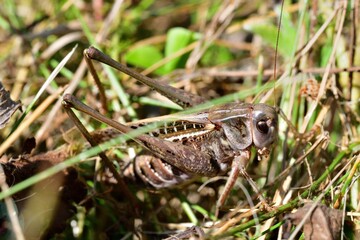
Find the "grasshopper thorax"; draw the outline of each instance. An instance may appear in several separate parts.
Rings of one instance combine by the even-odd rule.
[[[271,146],[277,139],[278,119],[275,109],[265,104],[254,104],[234,103],[230,103],[225,105],[219,106],[214,108],[209,111],[209,120],[213,123],[218,125],[222,128],[231,148],[236,151],[241,151],[253,146],[257,149],[260,155],[263,155],[268,153]]]

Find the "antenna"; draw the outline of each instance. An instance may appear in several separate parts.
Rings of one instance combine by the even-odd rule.
[[[274,94],[274,106],[276,106],[276,90],[275,88],[277,76],[277,61],[278,47],[280,34],[282,19],[283,10],[284,6],[284,0],[282,0],[281,3],[281,7],[279,19],[278,27],[275,50],[274,59],[274,70],[273,74],[274,84],[274,90],[273,88]]]

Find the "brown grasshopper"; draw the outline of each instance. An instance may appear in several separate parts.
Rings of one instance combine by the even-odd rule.
[[[185,115],[178,114],[172,117],[174,121],[166,123],[157,130],[137,136],[133,139],[148,151],[136,157],[132,166],[134,173],[146,183],[156,188],[170,187],[197,176],[205,176],[212,177],[225,174],[230,171],[229,177],[226,183],[225,188],[218,200],[216,208],[216,216],[219,208],[223,205],[239,174],[246,178],[255,190],[258,191],[255,184],[246,172],[245,168],[250,159],[252,147],[256,148],[259,157],[266,157],[277,138],[278,126],[278,116],[274,108],[264,104],[230,103],[222,105],[210,107],[197,113]],[[186,109],[207,101],[201,97],[154,80],[138,73],[119,63],[93,47],[83,51],[90,70],[96,80],[98,77],[90,60],[97,60],[131,76],[154,89],[174,102]],[[65,94],[63,98],[63,103],[66,109],[74,108],[89,115],[94,118],[111,126],[116,131],[94,132],[93,137],[101,135],[110,138],[117,134],[127,134],[140,126],[146,125],[149,121],[145,121],[140,124],[133,124],[125,125],[109,119],[86,105],[71,95]],[[261,200],[265,202],[260,195]]]

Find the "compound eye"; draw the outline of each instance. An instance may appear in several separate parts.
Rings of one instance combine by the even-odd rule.
[[[258,130],[262,133],[265,134],[267,134],[269,130],[269,128],[266,122],[267,121],[262,120],[256,123],[258,124],[256,125]]]

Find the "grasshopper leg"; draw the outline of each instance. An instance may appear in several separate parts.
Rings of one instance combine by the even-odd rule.
[[[174,186],[179,183],[181,183],[185,181],[191,177],[191,175],[187,174],[157,157],[149,154],[144,154],[136,157],[134,161],[133,167],[135,171],[137,176],[144,182],[156,188],[164,188]]]
[[[110,170],[114,176],[117,181],[117,183],[119,186],[123,191],[126,197],[131,200],[131,204],[133,204],[135,208],[133,209],[137,209],[137,201],[133,194],[130,191],[125,183],[123,179],[118,172],[113,164],[108,158],[104,152],[100,152],[99,155],[105,164]],[[65,110],[69,117],[82,134],[85,137],[92,147],[96,146],[99,144],[92,137],[91,135],[77,117],[72,110],[72,105],[69,104],[65,101],[64,100],[63,105],[63,106]],[[134,214],[137,214],[136,210]]]
[[[197,95],[188,92],[181,89],[175,88],[169,85],[152,79],[135,71],[124,65],[119,63],[97,49],[91,46],[83,52],[87,61],[90,69],[94,69],[92,66],[90,59],[98,61],[106,64],[136,79],[142,83],[154,89],[161,94],[167,97],[174,102],[185,108],[192,107],[205,102],[205,99]],[[91,71],[92,74],[95,80],[98,79],[97,75],[95,71]]]
[[[218,216],[219,210],[224,204],[239,175],[246,179],[253,189],[258,196],[260,200],[265,207],[265,209],[270,209],[265,199],[261,194],[259,189],[258,189],[257,185],[248,174],[246,171],[246,167],[250,159],[250,152],[249,150],[245,150],[240,153],[240,155],[236,156],[233,161],[232,164],[231,171],[228,179],[225,185],[224,189],[219,198],[216,205],[216,210],[215,214],[216,218]]]

